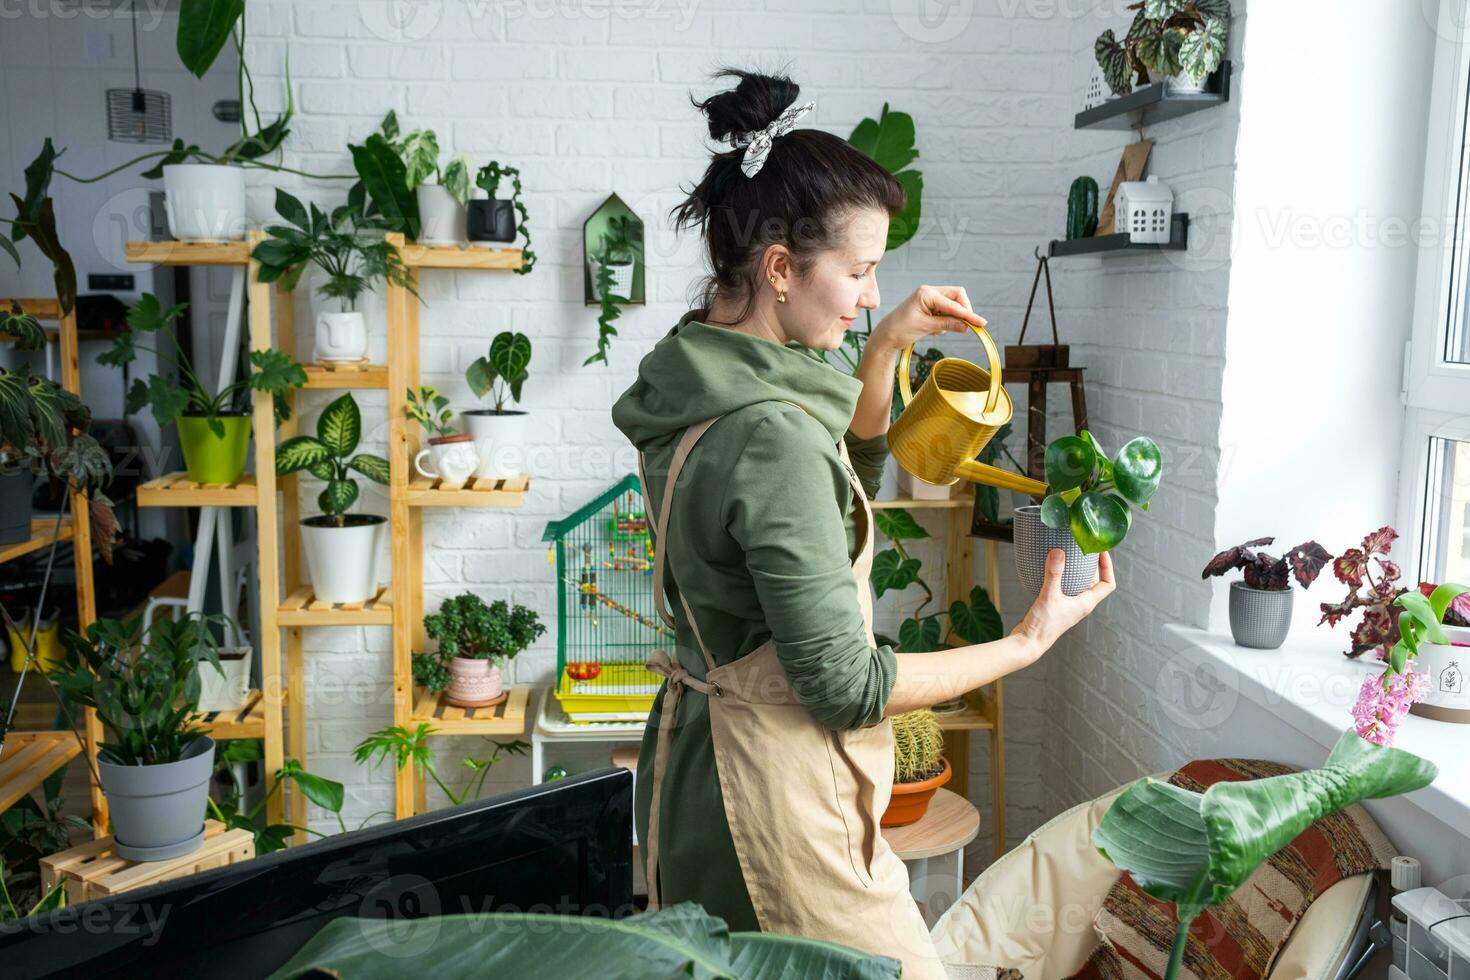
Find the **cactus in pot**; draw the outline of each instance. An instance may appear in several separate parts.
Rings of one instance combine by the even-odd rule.
[[[894,716],[892,720],[895,763],[893,794],[880,822],[885,827],[902,826],[913,823],[922,818],[934,794],[952,775],[950,764],[943,756],[944,742],[942,729],[937,716],[932,709],[922,708]]]

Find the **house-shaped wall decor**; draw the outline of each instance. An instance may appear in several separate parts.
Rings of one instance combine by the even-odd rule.
[[[644,225],[634,212],[614,192],[585,220],[583,228],[584,258],[584,301],[587,306],[599,306],[598,275],[605,259],[611,275],[611,294],[618,298],[618,305],[644,305],[645,294]]]
[[[1170,241],[1173,201],[1173,195],[1169,186],[1158,181],[1157,176],[1150,176],[1144,181],[1123,182],[1119,185],[1115,203],[1115,233],[1128,234],[1132,243],[1165,244]]]

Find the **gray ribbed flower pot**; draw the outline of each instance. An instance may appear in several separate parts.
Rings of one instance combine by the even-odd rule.
[[[1067,554],[1062,586],[1065,595],[1076,595],[1091,587],[1098,573],[1098,555],[1083,553],[1068,529],[1052,529],[1041,522],[1039,505],[1028,505],[1014,509],[1014,545],[1016,569],[1023,586],[1033,595],[1039,594],[1045,575],[1045,564],[1048,553],[1053,548],[1061,548]]]
[[[203,825],[207,805],[209,781],[213,768],[215,743],[211,738],[203,737],[194,742],[179,762],[142,766],[119,765],[101,752],[97,759],[99,779],[106,796],[114,831],[114,848],[118,856],[133,861],[153,861],[177,857],[194,851],[203,840]]]
[[[1277,649],[1283,644],[1291,626],[1294,590],[1261,590],[1250,588],[1240,581],[1230,583],[1229,616],[1233,638],[1238,645],[1258,649]]]
[[[13,544],[30,540],[34,478],[29,469],[23,468],[15,471],[0,473],[0,544]]]

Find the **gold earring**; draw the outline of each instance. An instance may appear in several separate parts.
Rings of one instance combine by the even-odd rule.
[[[787,302],[787,291],[783,290],[779,290],[776,299],[778,303],[783,303],[783,304]]]

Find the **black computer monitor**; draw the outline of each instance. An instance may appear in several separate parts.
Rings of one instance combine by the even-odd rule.
[[[538,912],[619,918],[632,913],[632,773],[622,769],[607,769],[363,830],[340,834],[237,864],[0,926],[0,972],[7,980],[45,976],[264,977],[284,963],[329,920],[342,916],[404,918],[471,912]]]

